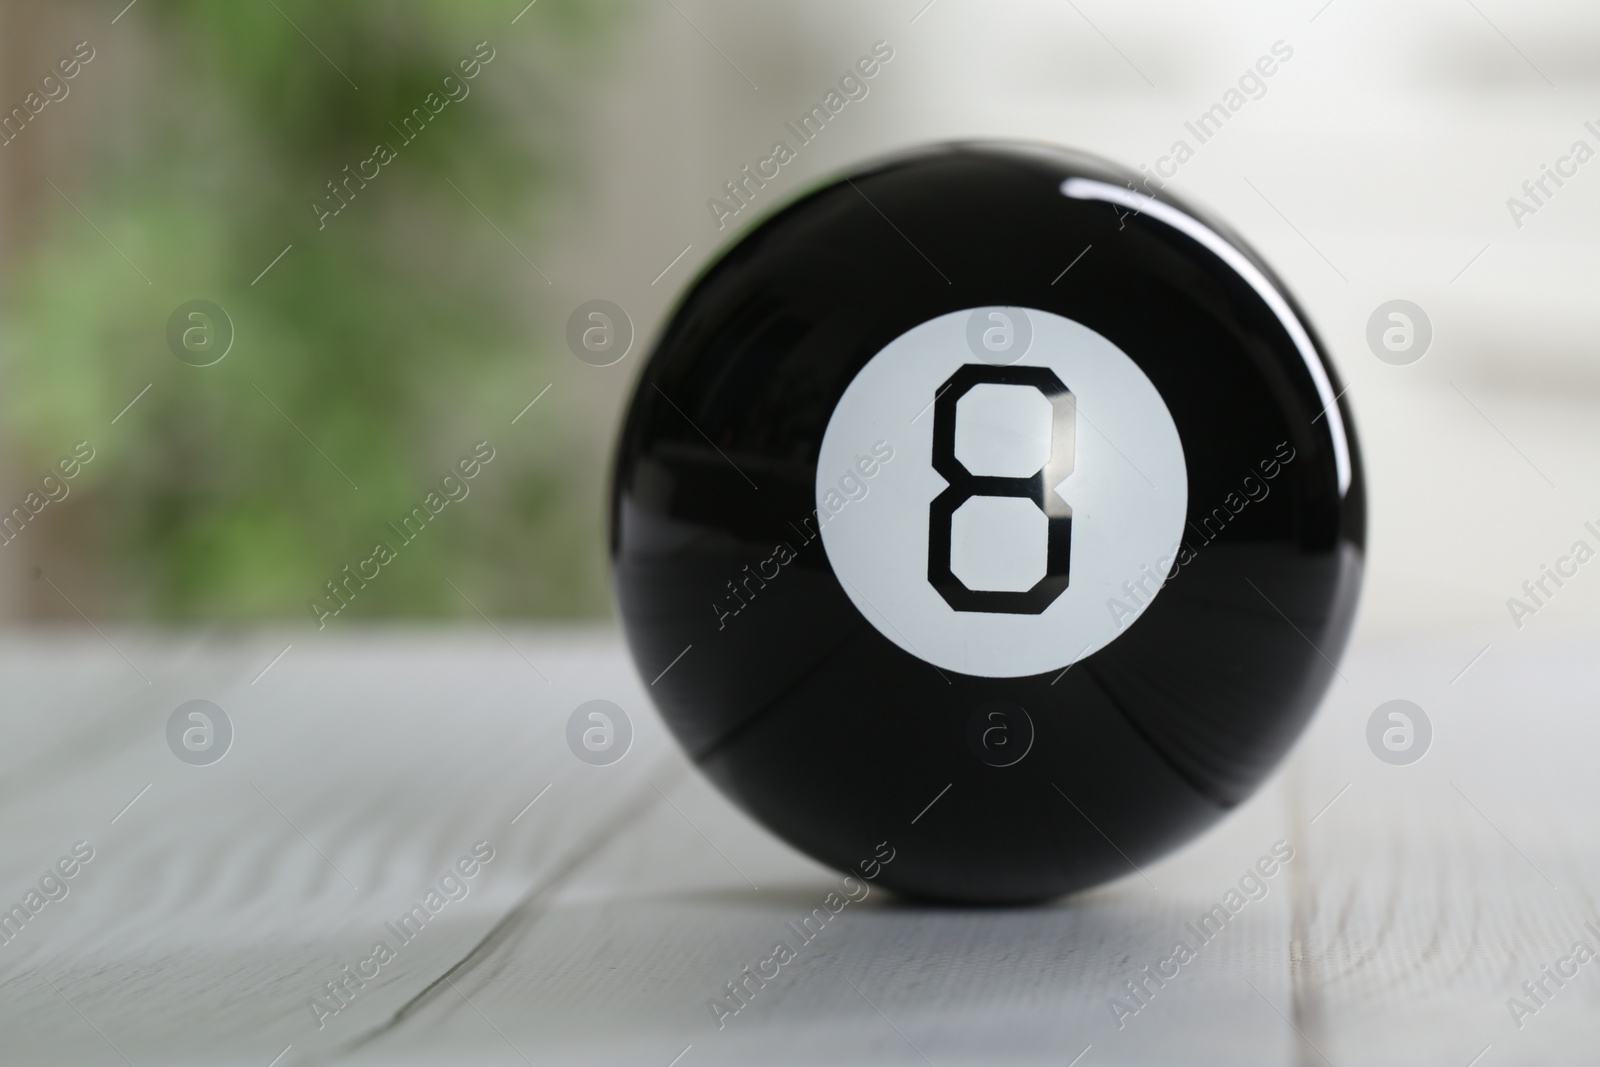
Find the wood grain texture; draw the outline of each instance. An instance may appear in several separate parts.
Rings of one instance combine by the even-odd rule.
[[[291,638],[107,634],[8,637],[0,646],[8,729],[0,762],[0,904],[18,900],[76,840],[91,841],[96,856],[0,952],[0,1061],[98,1064],[368,1064],[667,1064],[829,1062],[1106,1064],[1425,1064],[1592,1063],[1600,964],[1585,964],[1516,1025],[1506,1001],[1583,939],[1597,948],[1594,756],[1600,731],[1587,706],[1600,678],[1581,645],[1504,643],[1456,678],[1478,648],[1471,640],[1401,647],[1357,644],[1308,736],[1266,789],[1199,842],[1116,883],[1043,908],[954,910],[904,904],[877,890],[831,914],[824,903],[841,879],[799,856],[729,806],[678,754],[614,636],[605,632],[395,630],[300,643],[251,684]],[[332,1015],[307,1005],[364,956],[477,841],[493,845],[492,861]],[[579,703],[600,696],[626,708],[637,730],[632,751],[611,767],[585,766],[566,748],[566,718]],[[234,747],[219,764],[191,768],[167,751],[163,724],[179,702],[212,699],[234,719]],[[1394,696],[1417,701],[1434,722],[1433,750],[1414,766],[1386,766],[1366,749],[1366,717]],[[1280,840],[1295,853],[1203,944],[1191,929]],[[769,981],[745,977],[782,939],[795,953]],[[1182,938],[1197,951],[1163,982],[1146,977]]]

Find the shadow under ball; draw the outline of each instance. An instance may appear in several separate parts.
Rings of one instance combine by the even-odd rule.
[[[1225,228],[1124,169],[1081,154],[1025,144],[940,145],[875,164],[805,196],[752,227],[689,287],[643,371],[622,430],[614,474],[610,544],[617,602],[630,650],[663,716],[694,762],[743,809],[818,862],[850,871],[893,849],[876,882],[919,898],[968,903],[1038,901],[1127,875],[1196,835],[1250,795],[1296,739],[1323,695],[1350,630],[1362,571],[1366,506],[1359,451],[1337,376],[1298,306],[1259,258]]]

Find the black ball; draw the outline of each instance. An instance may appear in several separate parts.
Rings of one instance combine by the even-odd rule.
[[[1364,556],[1364,486],[1357,446],[1339,382],[1305,317],[1262,261],[1229,231],[1130,172],[1089,157],[1041,147],[985,144],[937,147],[877,164],[809,194],[754,227],[693,284],[656,345],[626,417],[614,474],[611,540],[616,596],[630,648],[662,714],[693,760],[741,807],[807,854],[842,870],[887,854],[878,883],[918,897],[965,902],[1036,901],[1128,874],[1195,835],[1251,794],[1299,734],[1329,683],[1352,621]]]

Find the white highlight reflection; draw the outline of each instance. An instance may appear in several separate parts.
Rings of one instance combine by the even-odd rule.
[[[1165,203],[1126,187],[1085,178],[1068,178],[1061,186],[1062,194],[1073,199],[1103,201],[1123,206],[1167,224],[1204,245],[1253,287],[1275,314],[1296,345],[1312,377],[1331,430],[1338,484],[1341,498],[1347,493],[1351,479],[1351,465],[1347,438],[1330,380],[1308,334],[1279,291],[1237,248],[1203,223]]]

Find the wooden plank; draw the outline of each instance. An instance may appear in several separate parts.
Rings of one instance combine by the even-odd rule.
[[[292,1043],[281,1064],[608,1063],[832,1062],[1125,1064],[1361,1064],[1582,1062],[1592,1031],[1600,966],[1585,965],[1517,1027],[1505,1002],[1600,925],[1587,885],[1595,874],[1592,755],[1599,728],[1584,702],[1599,680],[1581,643],[1504,643],[1460,674],[1481,646],[1468,639],[1426,645],[1357,644],[1315,725],[1278,778],[1215,830],[1169,859],[1088,894],[1037,909],[944,909],[905,904],[874,888],[803,939],[795,927],[842,884],[744,818],[688,767],[661,730],[614,636],[521,632],[422,633],[388,630],[297,646],[253,686],[249,683],[288,639],[129,643],[153,684],[140,683],[107,648],[76,639],[3,645],[0,668],[23,700],[0,789],[0,890],[17,897],[77,838],[91,839],[97,855],[0,953],[0,1032],[14,1057],[88,1063],[136,1062],[265,1065]],[[322,1028],[306,1001],[361,958],[476,840],[492,841],[496,858]],[[211,768],[182,765],[166,749],[161,726],[177,701],[200,695],[229,708],[238,730],[235,750]],[[635,749],[612,767],[585,766],[565,746],[565,717],[590,697],[611,698],[633,713]],[[1367,716],[1395,696],[1422,704],[1434,724],[1433,749],[1411,767],[1383,764],[1366,747]],[[1296,850],[1253,902],[1202,945],[1189,930],[1279,840]],[[1145,978],[1183,937],[1199,949],[1161,985]],[[783,939],[796,952],[765,985],[744,978]],[[727,983],[744,981],[744,1000],[727,1000]],[[1142,1004],[1121,987],[1143,981]]]
[[[1584,924],[1600,922],[1592,891],[1600,849],[1592,817],[1598,782],[1590,764],[1600,729],[1589,707],[1600,676],[1583,643],[1555,638],[1542,644],[1502,639],[1452,685],[1482,644],[1466,641],[1362,649],[1344,669],[1352,683],[1333,695],[1303,750],[1297,783],[1302,806],[1313,810],[1348,785],[1348,790],[1308,833],[1305,897],[1296,909],[1295,992],[1307,1035],[1334,1064],[1467,1063],[1482,1052],[1484,1063],[1588,1063],[1600,990],[1600,966],[1586,965],[1519,1027],[1506,1003],[1541,967],[1568,955],[1577,938],[1600,950],[1600,936]],[[1403,767],[1387,766],[1369,753],[1364,737],[1367,718],[1380,703],[1397,697],[1413,700],[1431,716],[1434,744],[1422,761]]]
[[[221,1063],[265,1064],[292,1042],[295,1057],[330,1052],[382,1023],[477,944],[527,894],[603,838],[638,799],[640,773],[672,751],[646,707],[642,687],[610,639],[510,632],[507,641],[487,630],[448,634],[395,631],[306,641],[250,684],[290,639],[212,640],[187,652],[110,635],[153,680],[148,687],[95,638],[44,646],[10,643],[0,670],[23,698],[7,760],[24,781],[0,799],[0,902],[18,901],[76,841],[87,840],[95,856],[0,951],[0,1028],[10,1061]],[[608,698],[632,710],[634,749],[614,767],[585,766],[566,748],[566,719],[579,702]],[[183,764],[167,749],[164,724],[177,703],[197,697],[212,699],[231,716],[237,736],[225,759],[206,768]],[[482,839],[495,855],[408,944],[387,930]],[[320,1019],[306,1004],[387,936],[397,953],[337,1014]]]

